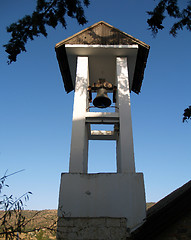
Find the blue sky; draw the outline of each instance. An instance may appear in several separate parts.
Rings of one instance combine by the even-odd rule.
[[[171,37],[168,32],[172,20],[166,19],[165,24],[165,30],[161,32],[154,39],[148,28],[146,21],[147,17],[146,11],[152,10],[155,5],[155,1],[125,0],[117,1],[99,0],[93,1],[85,13],[89,22],[84,26],[79,26],[74,19],[68,19],[68,29],[63,29],[60,25],[56,30],[48,29],[48,38],[40,37],[26,45],[27,52],[20,55],[17,62],[7,66],[7,56],[2,46],[9,40],[9,36],[6,32],[6,26],[32,12],[35,6],[35,1],[17,0],[1,0],[0,7],[1,32],[0,37],[1,60],[0,69],[0,177],[8,169],[9,173],[24,169],[26,170],[10,177],[7,182],[10,187],[5,191],[18,197],[28,190],[34,193],[27,204],[28,209],[57,209],[60,178],[60,173],[68,171],[70,147],[73,99],[73,93],[67,94],[65,93],[54,49],[55,44],[64,39],[97,22],[102,20],[146,43],[151,46],[141,92],[138,96],[132,92],[131,99],[136,171],[144,173],[146,196],[147,201],[158,201],[166,195],[190,180],[191,164],[191,149],[190,145],[191,122],[182,124],[182,111],[191,104],[190,94],[191,84],[190,73],[191,33],[186,30],[178,33],[176,38]],[[115,143],[97,142],[90,142],[89,165],[89,172],[115,171]]]

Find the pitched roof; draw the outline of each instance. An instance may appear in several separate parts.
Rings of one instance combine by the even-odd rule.
[[[147,210],[147,216],[145,221],[143,225],[134,231],[132,234],[133,239],[140,240],[145,240],[145,239],[149,240],[156,236],[163,230],[182,216],[189,211],[191,211],[191,181],[189,181],[181,187],[171,193],[157,203]]]
[[[56,44],[55,49],[63,80],[66,92],[71,92],[74,88],[71,78],[65,47],[65,44],[77,44],[100,45],[129,45],[138,44],[139,47],[137,57],[133,81],[132,92],[139,93],[141,88],[142,82],[144,75],[144,70],[146,66],[147,59],[149,51],[150,46],[126,33],[123,32],[103,21],[101,21],[83,30],[64,40]]]

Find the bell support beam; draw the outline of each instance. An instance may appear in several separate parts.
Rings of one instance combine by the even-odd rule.
[[[88,127],[85,122],[86,122],[87,95],[87,91],[89,78],[88,63],[88,57],[79,57],[78,55],[77,59],[76,82],[75,86],[74,103],[73,109],[72,132],[71,146],[70,157],[70,161],[69,172],[72,173],[87,173],[88,157]]]
[[[131,116],[130,93],[129,82],[128,65],[127,58],[125,57],[117,57],[116,60],[117,83],[117,98],[119,110],[119,125],[120,127],[119,132],[119,136],[117,142],[117,172],[120,173],[129,173],[127,172],[133,173],[135,172],[134,151],[133,143],[132,124]]]
[[[90,136],[89,135],[89,140],[116,140],[117,138],[117,133],[115,131],[111,131],[97,130],[92,130]]]
[[[86,112],[86,123],[97,124],[112,124],[119,123],[119,114],[117,112],[113,113],[109,112]]]
[[[101,124],[118,125],[119,123],[119,115],[117,112],[113,113],[109,112],[86,112],[86,123],[88,127],[88,136],[89,140],[115,140],[117,139],[117,135],[116,131],[112,131],[96,130],[91,130],[91,124],[96,124],[100,125]]]

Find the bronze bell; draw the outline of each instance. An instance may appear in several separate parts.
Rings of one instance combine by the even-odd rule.
[[[93,105],[96,107],[101,108],[106,108],[110,106],[111,105],[111,101],[109,97],[107,95],[107,91],[106,89],[102,87],[103,88],[99,88],[97,91],[97,95],[93,101]]]

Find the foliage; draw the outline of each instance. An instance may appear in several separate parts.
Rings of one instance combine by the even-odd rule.
[[[54,239],[56,239],[56,235],[57,217],[57,210],[39,210],[41,211],[33,210],[22,210],[22,214],[25,218],[25,222],[27,223],[22,231],[19,235],[20,239],[24,239],[26,240],[31,239],[35,240],[39,238],[40,239],[41,238],[45,240]],[[1,217],[2,212],[0,210],[0,219]],[[14,218],[14,216],[12,216],[12,221]],[[1,236],[0,234],[0,238],[1,240]]]
[[[24,202],[29,200],[29,195],[33,193],[27,192],[18,198],[14,198],[13,195],[8,196],[2,193],[4,187],[10,187],[6,183],[6,178],[16,173],[7,175],[6,173],[0,180],[0,234],[0,238],[8,240],[18,239],[18,234],[21,234],[20,239],[24,239],[28,239],[28,237],[26,238],[26,234],[31,233],[35,233],[34,236],[43,236],[43,239],[49,239],[48,237],[43,235],[43,233],[38,234],[40,231],[45,229],[50,232],[54,234],[56,230],[57,218],[55,220],[55,215],[53,218],[44,214],[41,214],[41,221],[40,219],[41,224],[39,224],[38,215],[42,212],[38,211],[31,211],[30,215],[26,216],[26,211],[24,211]],[[38,221],[38,225],[33,224]]]
[[[13,195],[8,196],[4,194],[4,195],[1,196],[0,203],[0,209],[4,211],[0,218],[0,236],[4,236],[6,240],[7,239],[14,239],[17,235],[17,233],[21,233],[23,227],[24,229],[25,225],[25,218],[22,214],[23,206],[23,198],[26,202],[29,198],[29,194],[33,194],[31,192],[27,192],[20,197],[18,198],[14,198]],[[9,186],[5,184],[5,182],[8,176],[12,175],[13,174],[7,175],[6,174],[1,178],[0,179],[0,194],[2,194],[3,187],[7,187]]]
[[[190,106],[184,110],[183,118],[183,122],[185,122],[186,121],[187,123],[187,120],[191,119],[191,106]]]
[[[54,28],[60,23],[65,29],[67,25],[65,18],[65,14],[72,18],[75,18],[79,24],[83,25],[88,22],[85,17],[84,12],[83,5],[88,7],[89,3],[89,0],[56,0],[37,0],[36,10],[30,15],[25,16],[21,19],[7,27],[7,32],[11,33],[11,38],[8,43],[4,45],[5,50],[8,54],[8,63],[15,62],[18,54],[26,50],[25,45],[29,39],[32,40],[36,37],[42,35],[47,36],[47,26],[50,26]]]
[[[149,28],[152,32],[155,37],[158,32],[158,31],[163,29],[164,27],[163,22],[167,15],[168,16],[172,18],[176,20],[175,21],[171,28],[169,33],[173,36],[175,37],[177,34],[178,30],[182,30],[185,28],[190,31],[191,31],[191,1],[189,1],[186,7],[181,10],[179,5],[178,4],[178,0],[160,0],[158,4],[156,6],[153,11],[149,11],[147,12],[150,17],[147,21]],[[186,120],[191,119],[191,106],[184,110],[183,118],[183,122],[188,121]]]
[[[49,26],[55,28],[60,23],[65,28],[67,27],[66,16],[76,19],[79,24],[83,25],[88,22],[84,14],[84,7],[88,7],[91,1],[87,0],[37,0],[36,8],[31,15],[26,15],[21,19],[7,27],[7,32],[11,34],[11,38],[8,43],[4,45],[5,50],[8,54],[8,63],[15,62],[17,58],[17,55],[26,50],[25,46],[28,40],[32,40],[36,37],[42,35],[47,36],[47,27]],[[170,30],[170,35],[176,36],[178,30],[182,30],[185,28],[191,32],[191,1],[189,1],[186,7],[181,10],[177,0],[160,0],[156,6],[153,10],[147,12],[150,17],[147,21],[149,28],[152,32],[154,36],[155,35],[164,28],[163,22],[167,15],[175,20],[175,21]]]
[[[169,33],[175,37],[177,35],[177,31],[179,30],[183,30],[185,28],[190,31],[191,31],[191,1],[189,1],[186,7],[181,10],[179,5],[178,4],[178,0],[160,0],[156,7],[155,7],[153,11],[149,11],[147,12],[150,17],[147,21],[149,28],[152,32],[154,36],[155,35],[159,32],[158,31],[164,29],[163,22],[166,17],[166,15],[170,17],[175,19],[175,23],[172,26]]]

